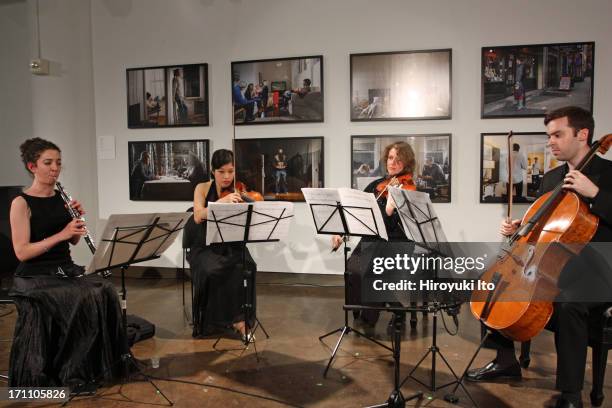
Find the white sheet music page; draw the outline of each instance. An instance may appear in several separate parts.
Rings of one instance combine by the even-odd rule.
[[[308,205],[312,205],[312,212],[314,219],[316,229],[321,232],[327,232],[340,234],[344,232],[344,229],[340,215],[337,211],[337,203],[340,202],[340,196],[337,189],[331,188],[302,188],[301,190]]]
[[[247,218],[247,211],[249,204],[245,203],[224,203],[210,202],[208,207],[206,246],[212,243],[231,242],[244,241],[245,226]]]
[[[423,192],[402,190],[402,189],[395,187],[388,190],[395,201],[400,212],[401,221],[405,231],[409,231],[410,235],[408,238],[418,242],[446,242],[447,240],[439,220],[436,214],[428,194]],[[422,234],[419,230],[417,223],[420,223]],[[412,207],[411,211],[408,207],[408,201]],[[435,219],[431,222],[426,222],[432,219]]]
[[[388,236],[382,215],[374,194],[348,188],[339,188],[338,191],[341,199],[341,203],[345,210],[345,217],[350,234],[369,235],[378,235],[385,240],[388,240]]]
[[[261,201],[252,203],[253,207],[249,232],[248,241],[284,240],[288,237],[290,224],[293,217],[294,207],[293,203],[289,202],[272,202]]]

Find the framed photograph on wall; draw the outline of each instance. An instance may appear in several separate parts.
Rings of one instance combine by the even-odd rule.
[[[593,105],[595,42],[590,42],[552,44],[501,46],[483,47],[481,53],[481,118],[543,117],[547,111],[571,105],[578,106],[592,112]]]
[[[149,201],[193,201],[193,193],[197,184],[210,180],[209,159],[209,140],[172,140],[170,141],[148,141],[128,142],[129,172],[130,200]]]
[[[324,141],[323,137],[299,137],[297,138],[279,138],[239,139],[235,140],[236,162],[236,168],[237,179],[245,184],[248,190],[254,190],[259,192],[263,195],[265,200],[296,201],[305,201],[300,189],[304,187],[324,188]]]
[[[419,120],[426,119],[451,119],[452,102],[451,93],[452,49],[356,54],[350,54],[350,93],[351,121]]]
[[[545,132],[520,132],[512,134],[512,150],[511,154],[513,171],[512,178],[513,185],[512,190],[514,203],[531,203],[536,200],[544,173],[556,167],[560,164],[546,147],[548,137]],[[508,189],[508,148],[507,133],[481,133],[480,188],[480,203],[508,203],[507,193]]]
[[[208,69],[207,64],[190,64],[185,65],[127,69],[127,102],[128,128],[174,127],[191,126],[209,126]]]
[[[433,202],[447,203],[451,201],[451,134],[416,134],[414,135],[357,135],[351,136],[351,187],[355,189],[364,190],[367,185],[386,175],[386,165],[383,161],[384,150],[390,144],[401,141],[409,144],[412,148],[415,159],[415,168],[412,173],[418,191],[427,192]]]
[[[323,122],[324,116],[323,56],[309,56],[289,58],[231,62],[233,112],[235,125],[311,122]]]

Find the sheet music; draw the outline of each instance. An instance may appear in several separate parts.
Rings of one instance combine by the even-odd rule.
[[[405,232],[407,230],[408,238],[416,242],[427,243],[438,243],[447,242],[441,223],[437,216],[428,194],[423,192],[405,190],[395,187],[388,188],[390,196],[395,200],[399,212],[401,221]],[[420,231],[417,223],[420,223]],[[408,208],[411,204],[412,209]]]
[[[136,256],[136,259],[151,256],[151,254],[160,254],[166,251],[172,244],[181,230],[177,230],[173,232],[168,236],[169,231],[173,230],[179,222],[181,227],[184,226],[187,220],[192,215],[189,213],[164,213],[162,214],[155,214],[154,219],[159,215],[159,220],[156,226],[154,227],[146,241],[142,246]]]
[[[138,244],[146,234],[147,226],[151,225],[155,219],[159,217],[158,226],[153,229],[151,233],[134,258],[135,260],[163,253],[172,243],[191,213],[150,213],[146,214],[115,214],[110,216],[106,224],[103,232],[98,238],[96,252],[87,269],[87,275],[110,266],[117,265],[130,261]],[[179,229],[168,236],[168,231],[173,229],[180,223]],[[113,240],[119,240],[122,242],[116,242],[113,249]],[[122,228],[117,232],[115,228]]]
[[[382,215],[374,194],[353,189],[347,188],[339,188],[338,192],[341,198],[341,203],[345,210],[345,217],[350,234],[369,235],[378,235],[385,240],[389,240]],[[361,208],[353,208],[355,207],[363,207]]]
[[[322,232],[341,233],[344,229],[340,215],[337,211],[337,203],[341,201],[339,191],[333,188],[302,188],[301,190],[308,205],[316,205],[312,209],[316,229]]]
[[[337,210],[338,201],[345,209],[344,213],[349,234],[374,236],[379,235],[387,241],[388,237],[383,218],[374,194],[348,188],[301,188],[307,203],[317,205],[311,207],[315,221],[315,226],[318,231],[342,234],[344,230],[341,217]],[[347,208],[349,207],[362,207],[360,208]]]
[[[249,232],[249,241],[274,240],[285,240],[289,234],[289,229],[294,211],[294,205],[290,202],[268,202],[263,201],[253,203],[253,210]]]
[[[244,241],[245,226],[247,218],[248,203],[224,203],[212,202],[208,204],[208,217],[206,234],[206,245],[213,243]]]
[[[286,240],[293,215],[293,203],[287,202],[269,202],[242,203],[235,204],[227,203],[209,203],[206,244],[226,242],[240,242],[244,241],[248,210],[249,206],[253,207],[250,223],[248,241]]]

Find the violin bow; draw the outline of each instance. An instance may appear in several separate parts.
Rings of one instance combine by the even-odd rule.
[[[236,158],[235,139],[236,141],[236,129],[234,113],[233,114],[234,110],[233,100],[232,102],[232,116],[231,114],[232,122],[233,137],[232,140],[232,152],[234,172],[233,183],[233,191],[236,192],[236,179],[237,175]]]

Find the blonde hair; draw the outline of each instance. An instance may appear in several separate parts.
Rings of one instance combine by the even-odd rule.
[[[391,149],[395,149],[397,153],[398,158],[404,165],[402,173],[406,172],[413,173],[415,165],[415,156],[414,152],[412,148],[408,143],[404,142],[396,142],[391,144],[386,147],[383,153],[382,158],[385,164],[385,169],[387,172],[386,166],[387,160]]]

